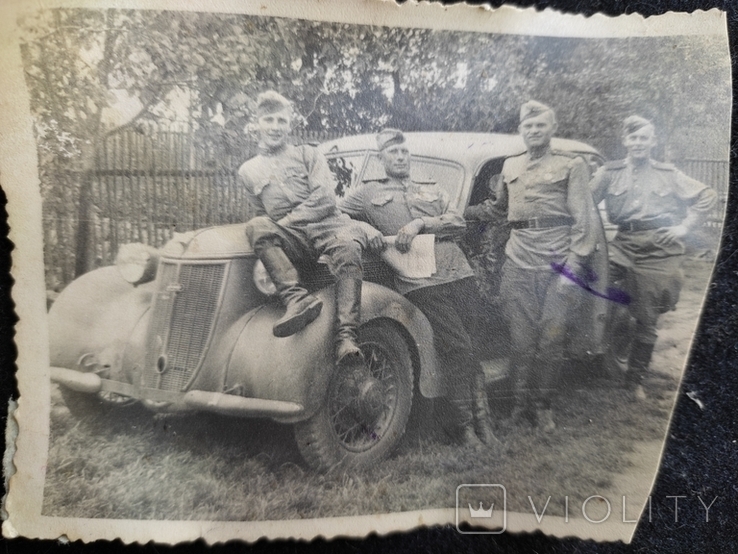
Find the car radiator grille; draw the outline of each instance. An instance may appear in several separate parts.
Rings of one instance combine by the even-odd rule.
[[[225,276],[226,264],[181,264],[163,263],[160,268],[159,288],[155,299],[151,318],[147,364],[144,381],[145,387],[176,391],[184,390],[201,363],[216,318],[220,295]]]

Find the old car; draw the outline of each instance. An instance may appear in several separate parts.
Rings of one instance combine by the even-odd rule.
[[[72,413],[83,414],[125,410],[135,406],[166,413],[209,411],[233,416],[270,418],[294,426],[297,445],[309,465],[319,468],[368,466],[387,456],[401,440],[413,407],[420,396],[430,398],[443,395],[444,386],[434,351],[431,327],[422,313],[392,288],[392,274],[379,260],[367,258],[360,339],[366,363],[350,370],[335,370],[331,352],[334,300],[332,277],[322,264],[300,268],[304,280],[325,305],[319,318],[301,332],[286,338],[275,338],[271,328],[283,310],[274,297],[275,288],[246,241],[242,223],[177,234],[160,250],[139,243],[122,246],[115,265],[96,269],[76,279],[61,292],[49,311],[51,379],[59,385],[65,402]],[[489,181],[499,173],[506,157],[522,153],[525,147],[518,136],[492,134],[407,133],[407,141],[413,156],[413,171],[440,183],[460,210],[489,196]],[[486,330],[480,344],[491,383],[504,374],[504,328],[495,305],[495,265],[500,259],[484,233],[499,231],[472,226],[464,245],[473,261],[488,304],[478,325]],[[376,178],[381,172],[373,134],[340,139],[319,145],[336,177],[338,196],[361,180]],[[579,142],[555,139],[554,148],[579,153],[595,166],[601,159],[594,149]]]

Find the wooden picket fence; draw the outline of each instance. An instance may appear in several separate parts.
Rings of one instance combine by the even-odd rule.
[[[73,167],[58,166],[49,168],[41,174],[44,193],[44,241],[48,288],[57,290],[73,279],[81,266],[87,270],[112,263],[120,245],[131,242],[140,242],[160,247],[176,233],[210,226],[247,221],[253,215],[237,178],[237,168],[246,160],[256,154],[256,142],[249,143],[247,150],[238,156],[228,155],[196,142],[192,128],[186,124],[151,124],[110,134],[99,146],[90,194],[83,207],[80,202],[81,171]],[[336,137],[323,133],[298,131],[293,134],[294,143],[319,142]],[[88,235],[85,248],[79,249],[77,242],[81,214],[86,214]]]

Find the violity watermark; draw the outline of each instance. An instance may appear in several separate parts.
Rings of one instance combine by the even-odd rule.
[[[709,523],[711,519],[711,510],[719,501],[720,495],[687,494],[656,496],[641,497],[637,500],[626,495],[608,496],[601,494],[592,494],[586,497],[574,499],[568,495],[557,497],[550,495],[523,495],[513,505],[524,505],[526,509],[515,509],[520,513],[533,515],[538,523],[542,524],[545,518],[560,518],[565,523],[584,520],[592,524],[614,523],[633,524],[641,520],[651,522],[662,520],[677,524],[697,519],[692,523]],[[456,529],[463,534],[503,534],[507,526],[508,496],[506,488],[500,484],[462,484],[456,488]],[[490,530],[467,530],[459,528],[462,523],[481,526]]]

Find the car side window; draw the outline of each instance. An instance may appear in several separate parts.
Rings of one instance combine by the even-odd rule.
[[[497,158],[486,162],[478,173],[474,181],[468,205],[471,206],[480,204],[494,196],[494,189],[501,178],[502,167],[504,163],[505,158]]]

